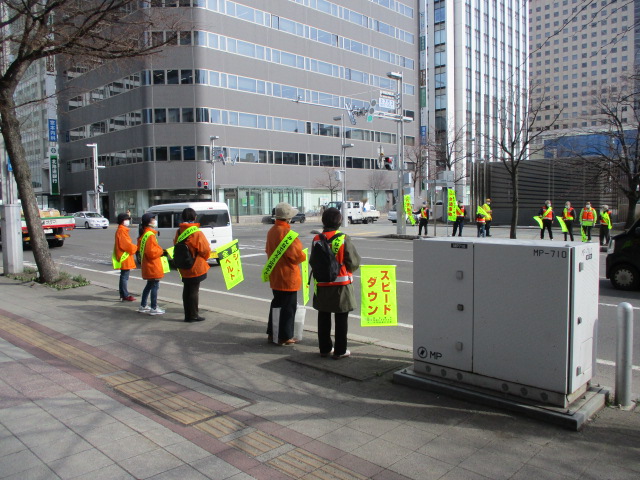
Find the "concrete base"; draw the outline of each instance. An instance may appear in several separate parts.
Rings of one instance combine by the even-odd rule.
[[[610,391],[605,387],[595,386],[589,387],[586,393],[567,408],[561,408],[538,404],[518,398],[479,388],[441,380],[418,374],[411,368],[405,368],[394,373],[393,380],[396,383],[443,394],[481,404],[516,412],[535,419],[558,425],[571,430],[579,431],[589,419],[604,407],[609,398]]]

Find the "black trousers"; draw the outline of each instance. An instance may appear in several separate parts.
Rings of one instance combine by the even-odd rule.
[[[588,241],[591,241],[591,234],[592,226],[590,225],[588,226],[582,226],[582,230],[583,229]]]
[[[565,224],[567,228],[567,232],[564,232],[564,240],[567,241],[567,236],[569,236],[571,241],[574,241],[573,230],[572,232],[573,224],[573,220],[564,220]]]
[[[600,226],[599,243],[602,245],[608,245],[610,238],[610,232],[607,224],[600,224]]]
[[[551,228],[552,224],[552,220],[550,219],[542,219],[543,227],[541,230],[540,237],[542,239],[544,239],[544,233],[545,229],[548,230],[549,234],[549,239],[552,240],[553,236]]]
[[[426,218],[420,218],[419,221],[419,230],[418,235],[422,235],[422,230],[424,226],[424,234],[427,235],[428,223],[428,219]]]
[[[453,231],[452,236],[456,236],[456,232],[458,231],[458,236],[461,236],[463,227],[464,219],[457,219],[453,224]]]
[[[272,290],[274,297],[271,302],[267,330],[267,335],[272,335],[272,312],[273,308],[280,308],[280,314],[278,340],[285,341],[293,338],[295,316],[297,305],[297,291],[286,291]]]
[[[485,235],[488,237],[492,236],[490,234],[490,232],[491,220],[487,220],[485,223]]]
[[[326,312],[318,311],[318,337],[320,353],[330,353],[334,346],[331,337],[331,312]],[[334,355],[342,355],[346,352],[347,348],[348,318],[349,311],[348,312],[335,313],[335,344]]]
[[[200,284],[207,276],[205,273],[204,275],[192,278],[183,278],[183,292],[182,297],[185,316],[185,320],[193,320],[199,318],[199,290]]]

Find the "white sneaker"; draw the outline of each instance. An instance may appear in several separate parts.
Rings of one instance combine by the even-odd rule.
[[[149,306],[140,306],[137,311],[139,313],[149,313],[151,309]]]
[[[165,310],[160,308],[161,307],[156,307],[155,309],[151,308],[147,313],[150,315],[161,315],[165,313]]]

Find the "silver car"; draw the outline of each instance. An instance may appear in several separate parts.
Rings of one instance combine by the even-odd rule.
[[[73,216],[75,221],[76,227],[83,227],[88,229],[95,228],[101,228],[106,229],[109,225],[109,221],[104,217],[100,214],[96,212],[84,211],[73,213]]]

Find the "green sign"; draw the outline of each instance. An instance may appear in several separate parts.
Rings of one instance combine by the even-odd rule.
[[[58,157],[55,155],[50,155],[50,189],[51,195],[60,195],[59,184],[59,178]]]

